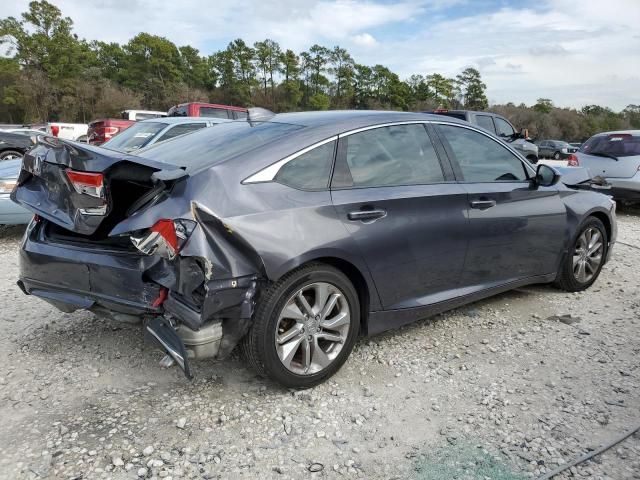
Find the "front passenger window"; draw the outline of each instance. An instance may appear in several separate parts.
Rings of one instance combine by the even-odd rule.
[[[443,173],[435,150],[423,124],[409,124],[377,128],[354,134],[347,137],[346,159],[353,181],[353,187],[372,187],[402,185],[413,185],[439,183],[444,181]]]
[[[448,125],[440,125],[439,128],[444,140],[449,146],[454,155],[463,177],[461,181],[478,183],[485,182],[504,182],[525,181],[528,177],[526,169],[520,159],[497,141],[492,139],[485,135],[470,129]]]

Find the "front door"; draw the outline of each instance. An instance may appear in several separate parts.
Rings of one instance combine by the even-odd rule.
[[[500,142],[489,136],[475,130],[455,125],[439,125],[437,130],[450,157],[457,178],[467,193],[469,226],[469,243],[461,283],[465,287],[484,288],[534,276],[555,273],[566,239],[566,209],[555,186],[534,188],[529,180],[534,173],[523,161]]]
[[[384,309],[410,308],[436,302],[453,296],[459,282],[467,244],[467,195],[462,186],[454,182],[448,163],[441,163],[424,124],[409,124],[374,128],[340,138],[332,188],[332,199],[339,216],[359,247],[375,282]]]

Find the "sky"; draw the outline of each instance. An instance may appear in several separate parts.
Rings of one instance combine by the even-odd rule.
[[[619,111],[629,104],[640,104],[640,0],[404,0],[394,1],[372,0],[50,0],[74,21],[76,33],[82,38],[124,43],[141,31],[166,37],[178,45],[192,45],[206,55],[221,49],[237,37],[249,43],[270,38],[299,53],[315,43],[329,47],[337,45],[347,49],[357,63],[385,65],[405,79],[412,74],[439,73],[453,77],[469,66],[479,69],[486,84],[490,103],[534,104],[537,98],[551,98],[556,106],[577,108],[589,104],[601,104]],[[4,1],[1,16],[17,16],[28,9],[28,0]]]

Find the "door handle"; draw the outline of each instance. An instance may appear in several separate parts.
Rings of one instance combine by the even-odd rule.
[[[386,217],[387,213],[385,210],[377,209],[373,210],[362,210],[350,212],[347,215],[348,219],[354,221],[368,221],[375,220],[381,218]]]
[[[475,209],[480,209],[482,210],[490,208],[496,205],[496,201],[494,200],[474,200],[470,202],[471,207]]]

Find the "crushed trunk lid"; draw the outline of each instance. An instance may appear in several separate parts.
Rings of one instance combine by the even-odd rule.
[[[99,228],[106,233],[129,213],[131,206],[162,184],[155,174],[174,180],[187,174],[180,167],[148,159],[78,143],[43,137],[36,146],[24,156],[17,187],[11,195],[12,200],[40,216],[70,231],[86,236],[95,235]]]

